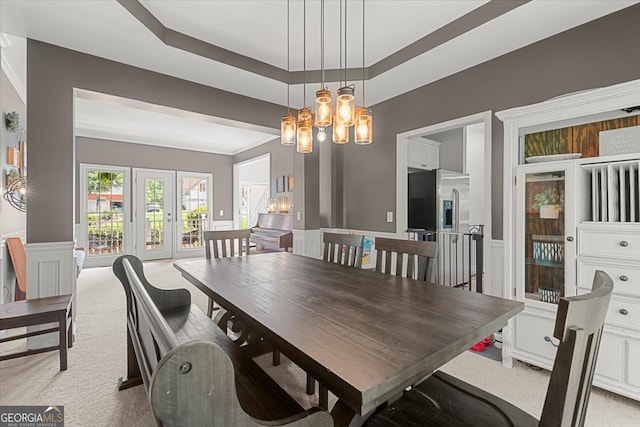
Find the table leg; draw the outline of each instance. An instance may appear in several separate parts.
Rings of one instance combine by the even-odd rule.
[[[319,383],[318,386],[319,405],[318,406],[323,409],[328,410],[328,390],[326,387]]]
[[[273,366],[279,366],[281,362],[280,351],[276,349],[274,349],[272,355],[272,362]]]
[[[67,352],[68,348],[67,339],[67,313],[68,312],[64,311],[58,315],[59,331],[59,340],[60,362],[60,370],[62,371],[67,370]]]
[[[306,379],[306,391],[307,395],[313,395],[315,392],[315,381],[313,377],[309,374],[307,372]]]

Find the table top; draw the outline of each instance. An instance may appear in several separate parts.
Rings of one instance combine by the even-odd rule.
[[[174,266],[191,282],[225,308],[242,316],[266,339],[325,386],[356,412],[364,414],[435,370],[479,341],[504,326],[508,319],[524,309],[523,303],[360,269],[349,268],[316,259],[282,252],[232,258],[185,260],[175,262]]]

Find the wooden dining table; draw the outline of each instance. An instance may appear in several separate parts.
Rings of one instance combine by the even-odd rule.
[[[523,310],[523,303],[368,270],[345,267],[317,259],[284,252],[277,252],[242,257],[213,259],[192,259],[176,261],[174,265],[186,279],[227,310],[237,315],[262,337],[317,380],[339,399],[331,411],[337,426],[347,425],[402,392],[466,350],[473,344],[497,331],[514,315]]]

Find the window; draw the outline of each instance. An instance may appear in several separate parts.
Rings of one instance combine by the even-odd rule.
[[[181,242],[180,249],[203,247],[203,232],[209,229],[210,213],[210,204],[211,196],[210,189],[211,175],[188,172],[178,172],[179,195],[181,218]]]

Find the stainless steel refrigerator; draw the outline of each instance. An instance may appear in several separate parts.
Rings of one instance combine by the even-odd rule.
[[[465,247],[464,241],[458,233],[465,233],[469,231],[470,212],[469,189],[469,175],[449,170],[438,169],[438,170],[414,172],[409,174],[408,197],[408,228],[422,238],[426,240],[436,240],[438,244],[438,251],[434,275],[428,279],[452,286],[459,285],[468,275],[468,268],[474,268],[464,264],[463,260],[468,259],[469,246]]]

